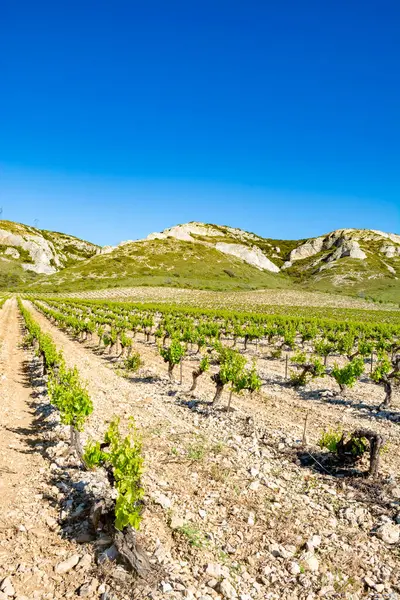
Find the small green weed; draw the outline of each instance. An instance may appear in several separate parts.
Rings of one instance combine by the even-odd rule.
[[[202,548],[204,545],[204,537],[200,529],[195,525],[190,523],[186,523],[181,527],[177,529],[178,532],[187,538],[190,545],[197,548]]]

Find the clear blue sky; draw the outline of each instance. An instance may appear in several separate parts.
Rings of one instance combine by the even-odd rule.
[[[4,218],[31,223],[38,218],[40,227],[64,231],[104,244],[138,237],[180,222],[199,220],[243,227],[269,237],[300,238],[319,234],[340,227],[369,227],[392,231],[400,231],[400,1],[389,0],[245,0],[125,0],[2,0],[0,22],[0,201]]]

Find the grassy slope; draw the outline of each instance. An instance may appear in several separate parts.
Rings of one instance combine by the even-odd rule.
[[[121,247],[108,254],[97,255],[84,263],[79,264],[46,278],[42,278],[36,289],[43,291],[74,291],[97,288],[144,285],[162,285],[203,289],[255,289],[264,287],[273,288],[287,288],[293,285],[286,275],[274,274],[257,269],[232,256],[223,254],[211,247],[196,243],[180,241],[171,238],[164,240],[141,241]]]
[[[400,303],[400,280],[386,270],[378,270],[374,268],[366,261],[360,261],[348,258],[343,258],[331,269],[320,274],[304,283],[304,288],[317,290],[372,298],[379,301]],[[338,279],[339,283],[334,283],[334,277]]]
[[[27,284],[31,284],[39,279],[39,275],[33,272],[24,270],[20,265],[16,259],[13,259],[8,256],[9,260],[5,260],[0,257],[0,290],[5,291],[13,291],[25,288]]]

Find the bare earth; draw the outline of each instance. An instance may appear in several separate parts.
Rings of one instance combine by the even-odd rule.
[[[69,293],[63,293],[62,297],[91,299],[128,300],[139,302],[163,302],[167,303],[199,306],[203,308],[213,308],[222,307],[234,309],[245,309],[265,305],[307,306],[377,310],[399,310],[399,305],[386,303],[382,305],[358,298],[318,292],[311,292],[300,290],[289,290],[271,289],[252,291],[239,291],[219,292],[162,287],[133,287],[131,288],[117,288]]]
[[[270,380],[261,396],[233,398],[234,411],[230,416],[220,410],[210,415],[207,408],[214,389],[207,374],[199,383],[199,392],[193,402],[186,393],[197,358],[184,364],[183,386],[168,382],[165,367],[154,346],[135,341],[146,365],[136,377],[122,378],[116,358],[97,349],[97,340],[80,344],[56,328],[27,302],[42,330],[50,333],[70,366],[76,365],[87,385],[95,406],[85,434],[98,440],[114,415],[120,416],[123,425],[132,414],[143,436],[146,468],[143,484],[147,492],[140,537],[154,565],[154,577],[150,584],[139,584],[116,565],[100,572],[87,597],[100,598],[102,581],[115,598],[192,599],[209,600],[227,598],[251,599],[384,598],[400,598],[399,561],[400,507],[398,410],[378,416],[374,408],[382,398],[381,389],[361,382],[345,399],[319,398],[320,381],[299,394],[282,381],[283,362],[258,361],[264,377]],[[67,521],[83,500],[76,492],[77,484],[88,485],[90,477],[78,471],[71,460],[57,460],[55,466],[39,453],[25,454],[27,435],[13,434],[20,449],[12,465],[30,502],[26,507],[18,493],[13,500],[16,517],[9,516],[10,489],[0,493],[4,519],[14,538],[2,540],[2,551],[7,547],[10,554],[0,567],[10,576],[19,595],[27,592],[18,587],[25,574],[19,572],[18,563],[45,573],[35,585],[45,598],[73,597],[79,587],[94,574],[79,571],[79,564],[63,576],[53,573],[56,562],[77,554],[94,559],[100,550],[92,543],[77,546]],[[361,425],[381,431],[389,441],[388,451],[382,457],[382,479],[376,484],[357,478],[339,478],[301,466],[298,456],[305,415],[308,411],[309,450],[315,457],[315,442],[324,426],[341,424],[350,430]],[[15,301],[8,301],[0,317],[4,358],[13,361],[6,368],[12,383],[1,406],[14,406],[1,423],[30,429],[34,417],[29,406],[29,389],[23,387],[22,361],[33,360],[30,353],[17,348],[19,336]],[[32,521],[46,532],[45,543],[28,532]],[[66,482],[62,490],[47,487],[50,473]],[[61,510],[65,518],[50,529],[46,524],[47,515],[56,519]],[[1,440],[1,462],[12,440]],[[26,532],[17,531],[24,513]],[[61,532],[71,538],[69,542],[59,537]],[[36,490],[44,495],[35,499]]]

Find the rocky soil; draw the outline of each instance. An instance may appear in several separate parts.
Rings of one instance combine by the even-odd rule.
[[[218,292],[162,287],[143,287],[121,288],[116,287],[102,290],[92,290],[70,293],[63,293],[62,297],[93,299],[126,300],[137,302],[162,302],[180,305],[191,305],[206,308],[226,308],[234,310],[262,310],[263,306],[270,305],[319,307],[346,308],[376,310],[382,310],[382,305],[361,299],[318,292],[311,292],[300,290],[276,290],[270,289],[246,292]],[[399,311],[399,305],[385,303],[384,310],[391,311]]]
[[[0,569],[0,600],[9,597],[59,598],[81,596],[106,599],[150,598],[239,599],[400,598],[399,553],[400,520],[399,437],[395,410],[391,420],[375,411],[380,389],[361,383],[343,403],[321,392],[318,382],[301,395],[286,386],[281,374],[285,363],[262,361],[263,376],[270,379],[260,397],[233,398],[234,412],[208,411],[213,389],[208,375],[199,381],[199,394],[193,399],[187,393],[193,363],[184,363],[183,384],[169,382],[165,368],[154,347],[135,341],[145,363],[139,375],[124,375],[116,358],[97,350],[97,340],[80,344],[55,328],[37,311],[30,307],[41,327],[52,335],[70,367],[76,365],[87,384],[95,406],[85,434],[98,440],[115,414],[125,423],[132,414],[143,436],[146,468],[143,484],[147,492],[140,537],[154,567],[149,582],[138,582],[114,558],[111,539],[92,535],[86,514],[93,500],[104,495],[106,483],[102,472],[82,472],[69,452],[66,435],[48,401],[31,352],[20,347],[21,338],[15,300],[8,301],[0,314],[3,368],[0,464],[2,471],[0,548],[2,559]],[[391,442],[382,459],[381,478],[375,482],[353,476],[334,477],[318,453],[315,442],[324,426],[340,423],[347,428],[367,426],[383,433]],[[308,412],[307,448],[302,447],[304,416]]]

